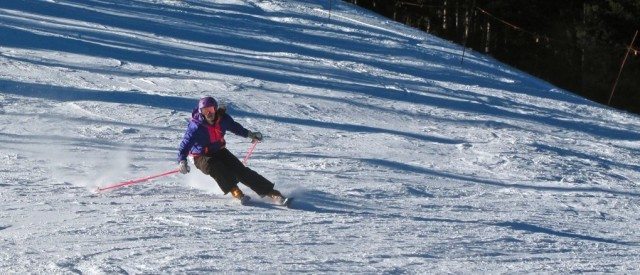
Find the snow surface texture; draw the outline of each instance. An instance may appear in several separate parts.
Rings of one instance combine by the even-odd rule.
[[[585,100],[478,53],[467,52],[461,64],[461,47],[387,20],[362,9],[335,0],[329,15],[329,1],[209,0],[164,1],[160,0],[14,0],[0,2],[0,272],[5,273],[79,273],[288,272],[330,273],[537,272],[639,272],[640,176],[640,118]],[[94,188],[175,169],[177,148],[197,98],[208,94],[226,103],[230,114],[248,129],[261,131],[267,138],[258,146],[248,165],[276,183],[278,189],[297,198],[289,211],[259,200],[251,206],[241,207],[194,167],[189,175],[174,175],[100,194],[91,192]],[[227,147],[241,159],[250,147],[249,140],[229,134]]]

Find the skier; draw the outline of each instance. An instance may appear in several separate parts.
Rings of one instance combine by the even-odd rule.
[[[184,174],[191,172],[186,159],[189,152],[193,157],[195,166],[205,174],[210,175],[217,183],[225,195],[230,192],[234,198],[238,199],[243,205],[251,198],[244,195],[237,185],[240,181],[262,197],[268,196],[277,204],[284,205],[289,201],[278,190],[274,189],[274,184],[256,172],[245,166],[226,148],[224,136],[227,130],[239,136],[251,138],[253,142],[262,141],[263,137],[260,132],[253,132],[246,129],[240,124],[234,121],[230,115],[226,114],[226,109],[222,105],[219,109],[215,99],[211,97],[204,97],[199,100],[198,105],[192,112],[192,118],[189,123],[179,148],[178,158],[180,172]]]

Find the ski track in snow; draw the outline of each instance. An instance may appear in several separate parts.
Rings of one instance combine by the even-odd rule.
[[[460,47],[393,22],[349,4],[335,1],[329,19],[328,4],[305,0],[287,1],[266,0],[108,1],[85,0],[51,1],[0,1],[0,251],[0,269],[5,273],[294,273],[486,273],[541,272],[564,273],[603,272],[632,273],[640,271],[638,183],[640,179],[640,118],[585,100],[478,53],[468,52],[460,65]],[[196,99],[209,94],[228,106],[231,115],[249,129],[265,133],[248,165],[274,182],[279,190],[296,198],[289,210],[259,199],[244,207],[222,194],[212,180],[193,167],[189,175],[174,175],[97,195],[94,188],[174,169],[178,145]],[[251,143],[229,133],[228,148],[241,159]]]

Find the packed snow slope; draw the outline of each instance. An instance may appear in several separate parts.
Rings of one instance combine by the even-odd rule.
[[[303,272],[307,273],[630,272],[640,272],[640,187],[640,118],[584,100],[476,52],[467,52],[463,61],[461,47],[401,25],[345,3],[304,0],[48,0],[0,0],[0,273],[114,273]],[[248,129],[261,131],[266,137],[247,164],[275,183],[277,188],[297,199],[289,210],[259,199],[249,206],[241,206],[220,192],[214,181],[193,167],[189,175],[173,175],[99,194],[92,192],[95,188],[176,169],[177,148],[197,99],[210,94],[226,104],[231,115]],[[249,140],[228,133],[228,148],[241,159],[251,144]]]

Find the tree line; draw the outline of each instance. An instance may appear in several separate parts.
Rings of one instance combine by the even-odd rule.
[[[640,27],[640,0],[569,0],[563,1],[529,0],[344,0],[372,10],[395,20],[492,56],[497,59],[568,90],[598,102],[634,112],[640,114],[640,45],[640,37],[631,45],[635,33]],[[611,96],[616,78],[618,80],[613,97]],[[621,72],[620,69],[626,55],[627,59]]]

